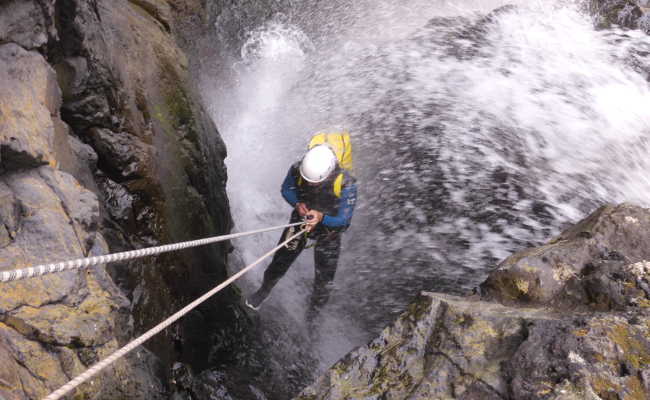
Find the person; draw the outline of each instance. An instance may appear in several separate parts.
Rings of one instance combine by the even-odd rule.
[[[315,241],[314,252],[315,276],[307,317],[309,322],[328,301],[336,271],[340,250],[342,233],[349,227],[355,205],[357,192],[355,180],[349,171],[341,167],[335,151],[327,142],[313,146],[308,150],[300,162],[294,164],[290,167],[282,185],[281,193],[284,198],[294,209],[290,218],[290,223],[305,221],[308,233],[293,240],[276,252],[271,262],[265,271],[262,285],[258,290],[246,299],[246,305],[257,311],[279,281],[306,246],[308,238]],[[296,226],[285,229],[278,243],[281,243],[299,231],[302,227]]]

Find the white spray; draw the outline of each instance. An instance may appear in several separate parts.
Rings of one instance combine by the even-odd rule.
[[[313,131],[345,128],[352,131],[360,180],[360,198],[352,229],[346,234],[336,282],[338,287],[322,318],[316,346],[323,368],[375,333],[379,327],[401,310],[420,289],[465,290],[481,282],[491,266],[486,260],[499,260],[526,245],[540,243],[603,202],[630,201],[650,205],[648,138],[650,134],[650,89],[644,76],[627,63],[633,49],[650,49],[650,40],[640,32],[595,32],[590,19],[573,6],[550,2],[525,2],[517,8],[499,13],[487,24],[479,21],[501,2],[386,1],[373,3],[356,2],[313,16],[298,16],[304,26],[271,22],[251,32],[234,69],[237,80],[221,87],[210,81],[206,86],[206,98],[215,99],[215,120],[228,147],[229,195],[237,230],[246,230],[287,222],[291,209],[280,196],[280,185],[289,166],[300,157]],[[306,250],[270,297],[271,308],[282,307],[300,328],[313,273],[312,253]],[[277,241],[278,233],[236,242],[239,254],[246,262]],[[445,211],[431,221],[426,204],[444,200]],[[484,30],[468,37],[455,33],[474,23]],[[427,199],[420,186],[429,184],[443,192]],[[431,17],[462,15],[464,19],[451,19],[425,26]],[[261,282],[262,267],[251,278],[248,293]],[[320,24],[311,38],[305,21]],[[536,215],[538,202],[544,204],[545,220]],[[506,175],[509,180],[499,187],[493,182]],[[435,41],[448,32],[453,42]],[[641,52],[637,59],[648,64]]]

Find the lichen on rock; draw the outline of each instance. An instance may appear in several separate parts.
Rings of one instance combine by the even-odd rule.
[[[347,355],[298,396],[297,400],[382,399],[621,399],[639,400],[650,398],[650,311],[646,305],[650,301],[648,247],[643,245],[650,239],[650,210],[627,204],[616,206],[604,206],[546,245],[513,254],[494,271],[482,286],[482,297],[477,295],[465,298],[435,293],[423,293],[416,302],[377,338]]]
[[[176,16],[166,0],[61,0],[54,2],[39,0],[7,1],[0,4],[0,118],[0,271],[218,234],[229,230],[231,223],[225,191],[224,153],[217,131],[193,93],[187,74],[187,60],[172,31]],[[225,245],[123,265],[68,272],[4,284],[0,296],[0,397],[10,399],[41,398],[114,351],[143,330],[159,322],[225,276]],[[192,324],[186,321],[149,343],[157,355],[142,347],[75,391],[75,398],[157,399],[167,396],[165,381],[170,360],[187,356],[177,350],[192,337],[182,328]],[[214,322],[230,312],[215,299],[209,320]],[[203,359],[208,352],[197,352],[195,357]],[[216,177],[209,188],[209,176]]]

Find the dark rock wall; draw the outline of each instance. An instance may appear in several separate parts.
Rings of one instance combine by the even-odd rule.
[[[231,224],[226,193],[225,147],[191,86],[187,58],[177,43],[175,22],[205,12],[202,2],[174,0],[8,0],[0,3],[0,167],[0,266],[3,270],[214,235],[230,231]],[[83,271],[76,271],[3,285],[0,295],[0,396],[9,399],[41,398],[215,285],[226,276],[227,243]],[[142,348],[79,389],[79,395],[97,398],[165,398],[166,372],[173,360],[182,359],[199,369],[206,363],[212,339],[238,323],[230,303],[237,297],[230,290],[152,340],[147,346],[157,357]]]

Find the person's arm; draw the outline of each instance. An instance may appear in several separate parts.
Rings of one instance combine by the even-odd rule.
[[[356,184],[353,183],[343,188],[339,202],[338,212],[336,216],[324,215],[322,222],[325,226],[332,228],[337,228],[346,227],[350,224],[356,200],[357,191]]]
[[[294,208],[298,202],[298,190],[294,174],[294,169],[295,168],[291,167],[288,172],[286,176],[282,185],[281,192],[284,199]]]

